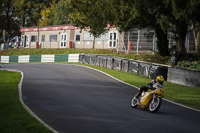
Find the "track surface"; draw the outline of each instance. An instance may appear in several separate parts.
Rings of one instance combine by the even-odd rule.
[[[84,67],[72,65],[52,64],[10,64],[2,66],[5,68],[17,69],[24,72],[24,78],[22,88],[23,99],[26,105],[39,117],[49,125],[60,133],[200,133],[200,112],[181,107],[163,100],[160,110],[157,113],[153,114],[138,108],[134,109],[129,106],[133,95],[137,92],[137,89],[115,80],[99,72]]]

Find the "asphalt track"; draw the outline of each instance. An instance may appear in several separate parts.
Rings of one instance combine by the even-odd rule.
[[[200,133],[200,112],[192,110],[164,101],[159,111],[153,114],[147,111],[137,108],[131,108],[130,104],[132,97],[137,91],[135,88],[120,82],[106,75],[94,70],[80,66],[56,64],[10,64],[6,65],[3,65],[4,68],[17,69],[24,72],[24,78],[22,86],[23,101],[35,114],[54,129],[60,133]]]

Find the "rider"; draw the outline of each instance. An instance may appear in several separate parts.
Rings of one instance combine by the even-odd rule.
[[[135,98],[138,99],[141,95],[143,91],[147,91],[149,89],[153,90],[155,88],[152,86],[159,85],[163,86],[164,78],[162,75],[160,75],[156,77],[157,78],[153,80],[145,86],[142,86],[136,95]]]

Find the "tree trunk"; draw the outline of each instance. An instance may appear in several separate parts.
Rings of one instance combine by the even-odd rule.
[[[177,27],[180,29],[177,29],[177,36],[176,45],[176,49],[178,53],[179,59],[183,60],[186,59],[187,55],[185,46],[185,42],[187,31],[187,25],[183,25],[185,26]]]
[[[95,45],[96,37],[94,37],[92,49],[96,48],[95,47]]]
[[[157,39],[158,39],[157,44],[158,50],[160,55],[163,56],[168,56],[170,54],[169,51],[168,44],[169,46],[167,35],[167,31],[166,33],[162,30],[160,28],[156,28],[155,33],[156,31]]]
[[[200,52],[200,31],[195,29],[194,27],[193,32],[195,43],[195,50],[198,52]]]

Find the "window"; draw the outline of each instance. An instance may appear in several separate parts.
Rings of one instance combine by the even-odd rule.
[[[41,42],[45,42],[45,35],[42,35],[41,40]]]
[[[50,35],[49,40],[49,42],[57,42],[57,35]]]
[[[118,36],[117,32],[110,32],[109,35],[109,43],[108,47],[111,48],[116,48],[118,39],[117,34]]]
[[[61,36],[60,44],[60,48],[66,48],[67,40],[67,34],[66,33],[62,33]]]
[[[37,42],[37,36],[33,35],[32,37],[31,35],[31,42]]]
[[[80,41],[80,35],[76,35],[76,40],[74,41]]]

